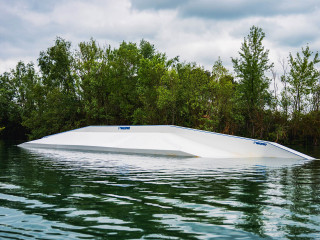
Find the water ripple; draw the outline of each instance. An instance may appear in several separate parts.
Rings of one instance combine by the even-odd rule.
[[[74,151],[40,150],[27,151],[12,147],[0,151],[0,239],[167,239],[293,239],[297,238],[310,239],[320,239],[320,161],[298,161],[290,159],[232,159],[174,158],[98,153]]]

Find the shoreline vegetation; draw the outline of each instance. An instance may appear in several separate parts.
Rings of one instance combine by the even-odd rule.
[[[282,144],[320,145],[320,75],[318,67],[320,61],[318,52],[313,53],[308,45],[301,48],[301,52],[288,54],[288,58],[281,61],[282,73],[278,75],[268,57],[269,51],[264,48],[263,41],[265,34],[261,28],[252,25],[249,33],[244,39],[237,58],[232,58],[234,75],[225,68],[220,58],[214,64],[211,72],[194,63],[181,62],[178,57],[170,59],[165,54],[160,52],[149,41],[141,40],[139,44],[128,42],[122,42],[119,47],[113,49],[109,46],[101,46],[93,39],[87,42],[81,42],[76,49],[71,48],[71,43],[59,37],[56,38],[54,45],[40,52],[36,68],[33,63],[18,62],[15,69],[0,74],[0,139],[34,139],[56,133],[89,125],[176,125],[223,133],[278,142]],[[269,90],[272,83],[274,90],[280,82],[283,86],[280,91]]]

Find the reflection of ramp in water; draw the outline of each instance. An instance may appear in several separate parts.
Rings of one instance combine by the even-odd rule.
[[[197,175],[201,175],[211,171],[242,172],[251,169],[264,170],[265,168],[276,169],[301,165],[311,162],[303,159],[275,158],[235,158],[231,159],[221,158],[182,158],[166,156],[154,155],[121,154],[85,151],[79,151],[59,149],[29,148],[31,149],[25,149],[31,154],[56,163],[66,165],[70,167],[89,169],[93,169],[105,172],[127,173],[128,172],[159,172],[168,174]]]
[[[274,158],[309,159],[314,159],[311,157],[276,143],[210,132],[175,126],[170,126],[164,125],[162,126],[91,126],[70,131],[48,136],[40,139],[24,143],[18,146],[24,147],[41,148],[62,149],[92,151],[143,154],[168,155],[191,157],[226,158]]]

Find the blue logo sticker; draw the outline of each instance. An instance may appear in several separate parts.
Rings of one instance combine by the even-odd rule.
[[[118,130],[130,130],[130,127],[118,127]]]
[[[259,145],[263,146],[267,146],[267,143],[263,142],[256,141],[253,143]]]

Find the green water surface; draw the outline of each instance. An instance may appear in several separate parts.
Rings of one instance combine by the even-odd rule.
[[[320,239],[320,160],[300,161],[289,159],[237,159],[175,158],[98,153],[74,151],[42,150],[28,150],[1,142],[0,147],[0,239]]]

